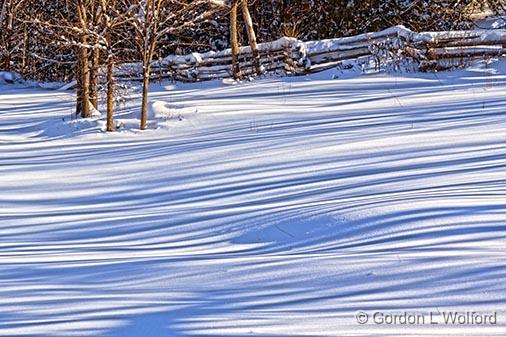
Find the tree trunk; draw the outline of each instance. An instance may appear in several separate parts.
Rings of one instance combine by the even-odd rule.
[[[155,38],[150,38],[145,45],[146,48],[143,53],[143,92],[141,114],[141,118],[140,129],[144,131],[147,127],[148,99],[149,91],[149,86],[151,78],[151,74],[152,64],[156,48],[157,42]]]
[[[92,50],[92,62],[90,74],[90,103],[95,107],[93,108],[98,109],[98,101],[99,97],[98,90],[98,77],[100,65],[100,51],[97,47]]]
[[[144,131],[147,127],[147,123],[148,101],[149,88],[150,76],[150,65],[146,65],[144,68],[143,77],[143,92],[142,97],[141,118],[140,129]]]
[[[233,75],[235,79],[239,79],[241,76],[240,72],[239,57],[240,50],[239,46],[238,37],[237,22],[238,2],[235,0],[233,0],[230,16],[230,38],[232,58],[232,63]]]
[[[257,42],[252,19],[248,7],[248,0],[242,0],[242,11],[249,41],[249,42],[253,56],[253,61],[256,71],[258,75],[262,72],[260,61],[260,55],[259,55]]]
[[[6,17],[7,13],[7,5],[8,1],[7,0],[3,0],[1,9],[0,10],[0,43],[5,44],[8,36],[6,30],[7,32],[7,28],[4,29],[4,21]],[[0,69],[8,70],[7,59],[0,56]],[[7,46],[5,48],[7,51]]]
[[[110,132],[114,131],[113,108],[114,110],[114,60],[112,55],[109,55],[107,65],[107,131]]]
[[[24,77],[26,73],[27,63],[27,58],[28,44],[28,40],[27,25],[25,24],[23,24],[23,43],[21,71]]]
[[[79,48],[78,54],[80,70],[81,82],[81,103],[81,116],[84,118],[90,118],[92,114],[90,106],[90,80],[89,59],[89,55],[88,48],[84,47],[88,44],[88,37],[85,33],[80,36],[80,41],[81,45]],[[83,0],[77,0],[77,9],[78,15],[80,22],[81,29],[84,30],[88,27],[87,10]]]
[[[80,47],[80,62],[81,70],[80,68],[81,82],[81,104],[82,108],[81,115],[84,118],[88,118],[92,117],[91,115],[90,102],[90,88],[89,67],[88,50],[84,47]],[[86,39],[82,38],[84,44],[86,43]]]
[[[12,53],[8,52],[5,58],[5,65],[4,70],[9,71],[11,70],[12,61],[11,60],[11,54]]]
[[[77,61],[74,66],[74,70],[76,74],[76,79],[77,83],[76,90],[76,117],[82,115],[82,100],[83,102],[82,96],[82,81],[81,68],[82,70],[79,48],[77,48]]]

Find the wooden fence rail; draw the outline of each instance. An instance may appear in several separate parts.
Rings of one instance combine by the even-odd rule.
[[[262,72],[301,75],[317,72],[334,67],[346,61],[361,60],[371,60],[384,65],[390,62],[397,62],[404,59],[410,61],[423,71],[438,70],[464,65],[470,60],[506,56],[506,30],[480,30],[416,33],[402,26],[396,26],[380,32],[363,34],[351,37],[305,42],[292,38],[284,38],[268,43],[258,44]],[[185,55],[173,55],[153,64],[153,79],[159,78],[192,82],[233,77],[231,49],[218,52],[196,53]],[[259,75],[255,67],[253,54],[249,47],[241,47],[240,52],[241,76]],[[119,66],[116,76],[121,79],[137,80],[141,72],[137,64]]]

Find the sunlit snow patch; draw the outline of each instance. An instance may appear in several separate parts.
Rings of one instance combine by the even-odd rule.
[[[156,127],[161,128],[167,128],[175,126],[183,122],[188,122],[199,113],[197,107],[188,107],[184,105],[180,104],[175,104],[164,101],[154,101],[150,103],[148,114],[148,119],[156,122]]]
[[[323,215],[311,217],[297,217],[249,230],[245,232],[234,240],[234,243],[245,244],[263,244],[271,246],[286,246],[295,247],[301,244],[314,243],[320,243],[336,237],[340,233],[344,231],[343,220],[341,220],[329,215]]]

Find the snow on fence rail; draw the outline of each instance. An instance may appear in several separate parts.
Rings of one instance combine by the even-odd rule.
[[[404,59],[412,61],[423,71],[446,69],[464,64],[472,60],[506,55],[506,30],[480,30],[416,33],[402,26],[396,26],[380,32],[362,34],[356,36],[325,40],[304,42],[293,38],[284,38],[268,43],[258,44],[261,67],[264,73],[282,72],[288,74],[301,75],[320,71],[337,66],[343,62],[363,59],[376,61],[378,65]],[[157,79],[164,78],[182,81],[200,81],[233,77],[231,49],[218,52],[196,53],[179,56],[173,55],[155,63],[153,67],[153,78]],[[241,47],[240,52],[240,67],[242,76],[256,75],[255,59],[250,47]],[[117,74],[119,78],[135,80],[140,73],[135,65],[120,67]]]

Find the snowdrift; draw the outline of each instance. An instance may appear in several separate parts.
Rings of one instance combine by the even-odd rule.
[[[19,83],[23,81],[23,77],[18,73],[9,71],[0,71],[0,85],[11,84]]]
[[[72,92],[3,86],[0,100],[0,336],[11,337],[167,337],[247,337],[369,336],[480,337],[503,336],[506,329],[506,175],[505,62],[495,62],[462,70],[437,73],[379,73],[342,79],[343,70],[337,68],[303,77],[267,78],[230,85],[215,82],[151,85],[151,113],[160,125],[165,118],[172,127],[136,132],[100,133],[97,123],[67,122],[76,130],[72,137],[61,137],[55,127],[75,111]],[[356,313],[393,312],[441,313],[449,311],[497,313],[497,325],[392,325],[358,324]],[[138,109],[139,97],[117,109],[118,120],[129,120]]]

